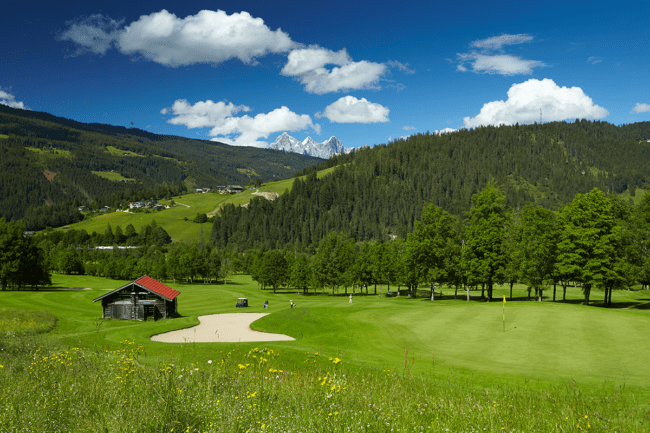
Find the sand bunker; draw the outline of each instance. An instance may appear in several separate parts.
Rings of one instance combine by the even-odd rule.
[[[269,313],[229,313],[201,316],[198,317],[200,324],[194,327],[170,332],[153,336],[151,340],[160,342],[171,343],[218,342],[252,342],[275,341],[292,341],[296,339],[286,335],[261,332],[255,331],[250,329],[250,324]]]

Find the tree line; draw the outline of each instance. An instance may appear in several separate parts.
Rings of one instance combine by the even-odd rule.
[[[552,299],[565,298],[567,285],[579,284],[588,305],[593,289],[603,290],[606,304],[610,305],[613,291],[641,283],[646,289],[650,283],[650,194],[645,195],[640,204],[633,206],[597,189],[576,196],[562,208],[555,211],[529,203],[520,208],[507,207],[503,189],[490,182],[483,190],[473,196],[470,209],[463,220],[432,204],[425,206],[412,231],[404,238],[396,238],[381,242],[358,242],[341,232],[331,231],[320,240],[314,250],[297,248],[236,250],[218,247],[202,240],[197,244],[172,243],[167,233],[154,222],[137,233],[132,225],[123,228],[107,226],[103,234],[88,234],[84,230],[46,231],[32,237],[23,235],[21,223],[0,221],[1,280],[3,288],[14,287],[18,289],[49,283],[49,272],[86,274],[117,279],[134,279],[146,273],[156,279],[191,282],[226,281],[235,272],[249,273],[262,289],[287,289],[318,293],[377,293],[377,285],[389,295],[404,287],[407,296],[418,297],[418,287],[429,287],[431,300],[435,300],[437,287],[446,286],[465,293],[470,301],[470,290],[481,289],[481,298],[492,299],[494,284],[510,284],[510,298],[514,283],[524,283],[540,302],[546,290],[553,289]],[[110,250],[92,248],[101,244],[114,246]]]
[[[424,284],[430,288],[431,300],[435,300],[435,288],[443,285],[465,291],[470,301],[470,288],[481,288],[481,296],[492,300],[494,284],[509,284],[511,299],[513,284],[520,282],[528,286],[529,296],[533,290],[537,300],[542,300],[544,291],[553,288],[553,300],[556,300],[558,286],[562,288],[564,301],[567,285],[579,284],[584,294],[584,303],[588,305],[593,288],[604,290],[605,305],[611,304],[612,291],[641,283],[646,289],[650,283],[650,250],[646,244],[650,234],[650,194],[646,195],[640,205],[635,207],[597,189],[576,196],[562,209],[555,211],[531,204],[515,209],[506,206],[504,192],[491,182],[480,192],[472,197],[472,207],[463,221],[431,203],[425,207],[412,232],[404,239],[396,239],[382,243],[368,242],[358,243],[339,232],[330,232],[322,238],[313,254],[277,249],[257,253],[252,262],[251,275],[264,288],[290,287],[306,291],[330,289],[332,294],[340,289],[365,290],[370,286],[385,285],[389,295],[391,285],[404,286],[412,297],[417,296],[417,288]]]

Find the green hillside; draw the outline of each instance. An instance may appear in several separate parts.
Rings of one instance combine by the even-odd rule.
[[[122,201],[168,197],[172,194],[195,188],[215,188],[220,185],[245,185],[252,179],[260,178],[265,182],[290,178],[298,172],[323,160],[298,154],[250,147],[230,146],[219,142],[158,135],[136,129],[97,124],[86,124],[33,111],[16,109],[1,104],[0,109],[0,169],[0,217],[10,220],[25,218],[30,228],[63,225],[78,220],[71,210],[84,203],[96,208]],[[55,218],[48,218],[54,213],[63,214]]]
[[[168,199],[160,200],[159,204],[170,205],[174,201],[175,205],[171,208],[153,212],[112,212],[104,214],[100,213],[88,219],[68,226],[72,229],[79,230],[85,230],[89,234],[93,232],[103,233],[109,223],[114,228],[118,226],[124,228],[131,223],[139,233],[142,227],[149,225],[155,220],[157,225],[163,228],[171,237],[173,241],[183,241],[196,242],[200,239],[202,228],[204,239],[209,239],[212,227],[210,223],[201,225],[192,221],[198,213],[210,216],[216,215],[225,204],[231,204],[241,206],[249,203],[252,198],[260,196],[255,193],[274,193],[281,194],[292,189],[295,178],[266,183],[255,190],[248,189],[241,193],[224,195],[216,193],[193,194],[186,194]],[[334,168],[318,171],[318,177],[320,178],[332,172]]]
[[[306,169],[303,174],[338,164],[331,176],[321,179],[311,176],[293,186],[291,193],[268,205],[247,208],[229,207],[214,221],[221,229],[212,233],[212,239],[218,247],[232,246],[243,250],[258,245],[266,245],[270,248],[281,248],[293,245],[315,245],[327,232],[338,231],[357,241],[375,240],[383,241],[393,237],[405,238],[421,215],[423,208],[430,203],[464,219],[470,207],[472,197],[492,181],[504,192],[507,207],[517,210],[530,203],[556,210],[572,200],[577,193],[585,193],[595,188],[607,193],[624,194],[627,199],[638,200],[650,186],[650,145],[638,140],[650,136],[650,122],[618,126],[607,123],[582,120],[571,123],[555,122],[544,124],[484,127],[441,135],[425,133],[332,158],[314,168]]]

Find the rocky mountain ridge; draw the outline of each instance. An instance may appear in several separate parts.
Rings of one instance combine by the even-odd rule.
[[[281,150],[319,158],[326,159],[335,154],[346,153],[350,152],[352,148],[345,148],[340,140],[333,136],[327,140],[322,142],[318,142],[309,137],[301,141],[291,136],[286,131],[276,138],[274,142],[269,145],[268,149]]]

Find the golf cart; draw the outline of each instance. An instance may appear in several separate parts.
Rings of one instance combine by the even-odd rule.
[[[248,307],[248,302],[247,298],[238,298],[238,301],[236,305],[237,308],[242,307]]]

